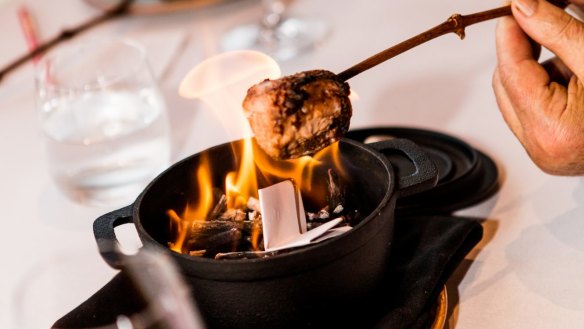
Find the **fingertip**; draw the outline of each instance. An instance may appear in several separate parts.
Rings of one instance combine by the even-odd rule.
[[[512,0],[512,6],[514,10],[515,8],[515,13],[518,13],[527,17],[529,17],[533,16],[536,12],[538,8],[539,2],[538,0]]]

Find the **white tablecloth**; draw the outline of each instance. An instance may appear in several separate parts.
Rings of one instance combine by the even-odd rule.
[[[415,127],[436,130],[462,139],[489,155],[496,161],[501,173],[501,190],[492,198],[460,213],[488,218],[484,223],[484,237],[459,268],[448,284],[450,328],[580,328],[584,322],[584,180],[580,177],[555,177],[544,174],[536,168],[502,120],[491,87],[491,77],[495,63],[494,36],[495,20],[467,28],[467,38],[461,41],[453,34],[441,37],[359,75],[348,82],[360,97],[355,102],[351,128],[383,125]],[[103,275],[90,287],[97,289],[113,274],[98,255],[91,227],[94,218],[113,209],[84,207],[67,200],[55,188],[48,175],[36,115],[31,64],[27,64],[0,83],[0,203],[1,215],[0,328],[17,328],[18,306],[26,302],[26,290],[42,262],[74,249],[83,253],[84,265]],[[230,27],[260,19],[259,1],[230,0],[207,8],[153,16],[133,16],[99,26],[86,35],[118,35],[132,37],[146,44],[168,104],[173,127],[174,161],[229,139],[216,120],[198,101],[181,99],[177,94],[178,85],[188,70],[202,60],[219,52],[218,39]],[[330,22],[331,33],[319,47],[281,65],[283,74],[318,68],[339,72],[362,59],[440,23],[456,12],[466,14],[499,6],[501,2],[412,0],[404,1],[297,0],[291,4],[289,15],[316,16]],[[80,0],[27,1],[35,16],[42,37],[46,38],[99,13]],[[0,65],[27,51],[17,20],[16,8],[25,0],[0,1]],[[125,233],[132,242],[132,227]],[[34,316],[35,310],[28,309],[28,316]]]

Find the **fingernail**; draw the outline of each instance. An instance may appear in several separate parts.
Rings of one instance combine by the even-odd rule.
[[[512,2],[515,7],[523,14],[528,17],[532,16],[535,12],[537,8],[538,4],[538,0],[513,0]]]

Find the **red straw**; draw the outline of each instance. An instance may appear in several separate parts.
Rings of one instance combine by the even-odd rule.
[[[29,50],[32,51],[38,47],[39,41],[36,26],[33,22],[30,12],[26,6],[23,5],[18,8],[18,16],[20,25],[25,37]],[[34,62],[38,62],[39,56],[34,58]]]

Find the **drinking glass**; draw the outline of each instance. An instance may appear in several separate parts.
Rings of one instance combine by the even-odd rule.
[[[260,51],[269,55],[279,61],[283,61],[288,60],[315,46],[324,39],[328,32],[329,28],[327,23],[321,19],[304,17],[285,17],[286,5],[286,0],[262,0],[263,15],[260,22],[238,26],[229,31],[221,40],[221,47],[226,51],[247,49]]]
[[[120,206],[134,200],[147,183],[170,164],[171,151],[169,122],[164,101],[148,63],[146,53],[142,46],[132,40],[120,39],[96,39],[77,42],[45,56],[37,66],[36,73],[37,99],[49,169],[58,187],[70,198],[83,204],[98,206]]]

